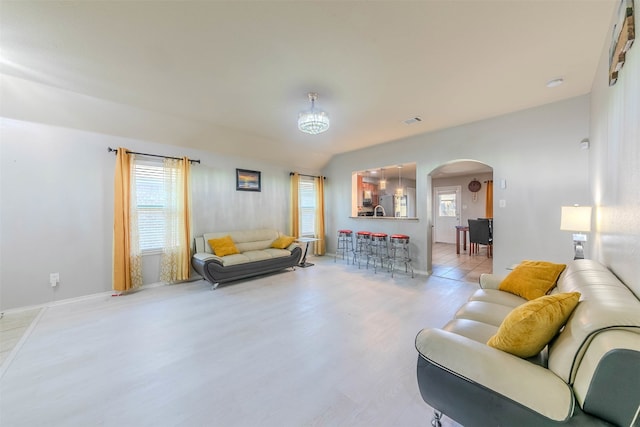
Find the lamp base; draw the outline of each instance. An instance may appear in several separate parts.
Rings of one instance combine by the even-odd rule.
[[[574,241],[574,249],[575,251],[574,260],[579,259],[584,259],[584,249],[581,241]]]

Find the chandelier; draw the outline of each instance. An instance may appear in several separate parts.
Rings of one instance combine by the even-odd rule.
[[[308,95],[312,107],[308,110],[303,111],[299,113],[298,124],[299,130],[306,133],[315,135],[327,131],[330,125],[330,121],[327,113],[320,109],[315,109],[315,102],[318,97],[317,93],[311,92]]]

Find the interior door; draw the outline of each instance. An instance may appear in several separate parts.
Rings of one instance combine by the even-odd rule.
[[[434,190],[434,205],[435,209],[434,216],[434,241],[442,243],[455,243],[456,233],[455,226],[461,225],[460,222],[461,218],[460,213],[460,202],[461,186],[450,186],[448,187],[436,187]]]

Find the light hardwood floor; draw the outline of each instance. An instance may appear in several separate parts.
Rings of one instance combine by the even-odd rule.
[[[445,277],[394,275],[362,269],[327,257],[313,258],[316,265],[223,286],[214,291],[203,281],[145,289],[127,296],[111,297],[105,295],[73,303],[44,307],[29,329],[29,333],[2,366],[0,382],[0,426],[430,426],[432,411],[421,399],[416,382],[414,337],[421,328],[442,326],[478,286],[474,283]],[[443,426],[458,426],[445,418]]]
[[[12,350],[18,345],[34,320],[42,310],[41,308],[29,308],[31,309],[17,310],[0,314],[0,368],[8,360],[11,355]]]

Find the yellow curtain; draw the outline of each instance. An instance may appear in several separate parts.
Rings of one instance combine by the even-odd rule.
[[[183,157],[182,164],[185,178],[183,182],[183,202],[185,207],[184,216],[183,242],[184,244],[182,252],[182,280],[187,280],[190,276],[191,254],[191,190],[190,185],[191,181],[190,174],[190,169],[191,163],[187,157]]]
[[[315,242],[314,249],[314,255],[320,256],[325,254],[325,239],[324,216],[324,176],[315,177],[316,191],[316,207],[315,230],[315,237],[321,240]]]
[[[113,290],[122,292],[134,289],[142,284],[141,263],[141,256],[137,236],[137,219],[135,193],[134,155],[128,154],[126,148],[118,148],[116,154],[116,162],[114,178],[114,217],[113,240],[113,271],[112,284]]]
[[[190,238],[191,232],[190,215],[190,163],[188,158],[184,157],[180,159],[164,159],[164,183],[167,200],[165,239],[161,260],[160,280],[167,282],[174,282],[188,280],[190,273]]]
[[[291,176],[291,228],[291,236],[300,237],[300,229],[299,206],[299,185],[300,177],[298,173],[293,173]]]
[[[485,207],[486,211],[485,216],[487,218],[493,218],[493,180],[489,180],[488,182],[487,180],[486,193],[486,202]]]

